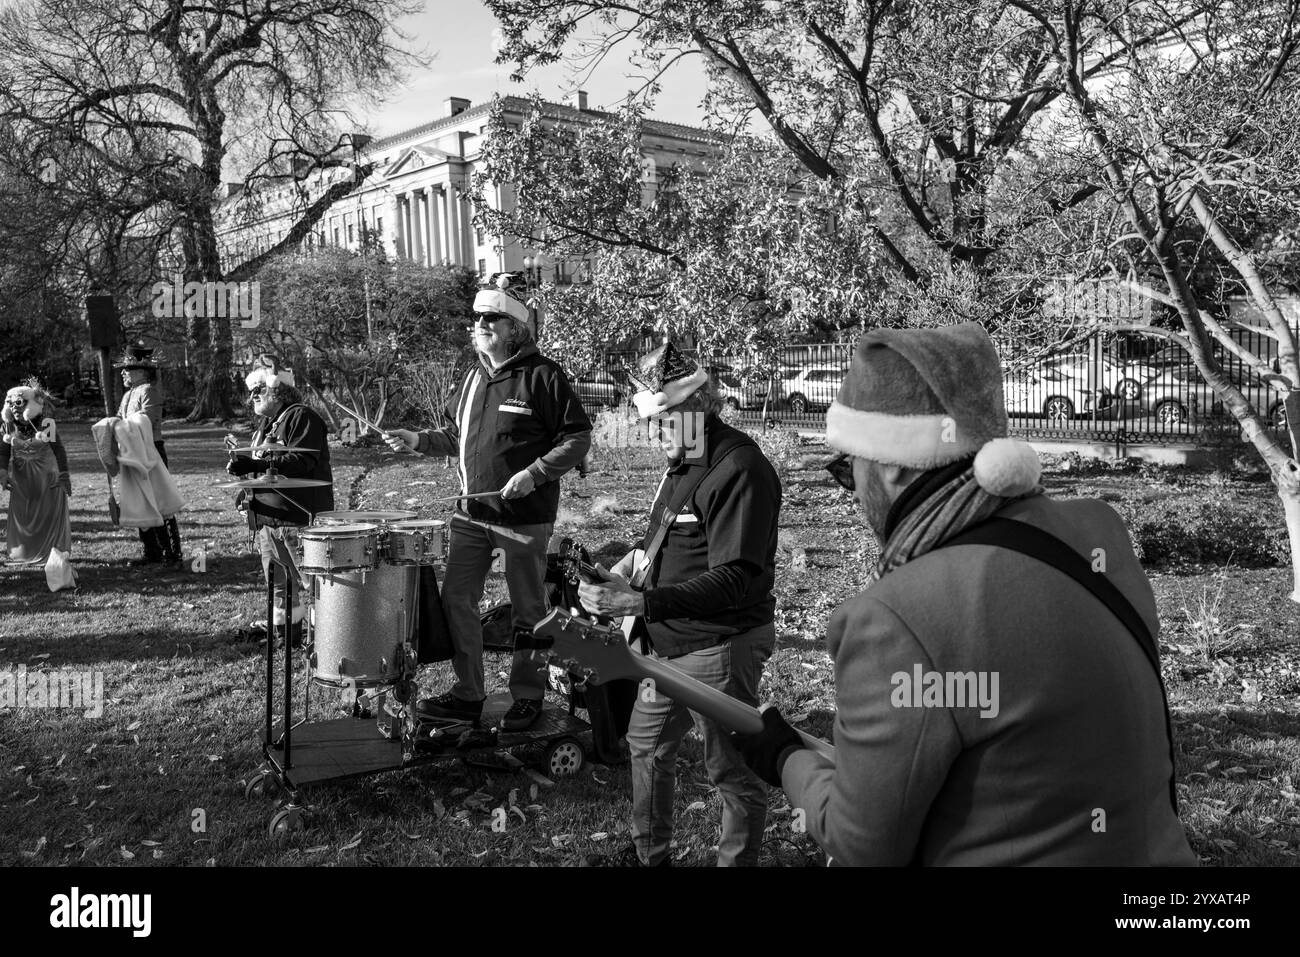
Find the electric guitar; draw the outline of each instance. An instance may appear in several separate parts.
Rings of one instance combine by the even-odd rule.
[[[607,580],[595,566],[584,560],[583,555],[585,551],[581,544],[565,536],[560,542],[557,551],[565,575],[575,586],[583,581],[598,584]],[[628,615],[614,622],[628,644],[640,637],[644,624],[638,616]],[[634,567],[639,567],[644,557],[644,551],[638,548],[635,552]],[[614,620],[593,615],[593,620],[600,623],[608,623]]]
[[[631,648],[622,633],[612,625],[573,615],[561,608],[553,608],[534,627],[534,635],[552,640],[547,654],[552,664],[562,667],[596,685],[620,678],[647,680],[669,697],[733,730],[749,734],[759,734],[763,728],[761,711],[684,674],[665,661],[640,654]],[[822,740],[798,731],[806,746],[832,761],[836,760],[834,747]]]

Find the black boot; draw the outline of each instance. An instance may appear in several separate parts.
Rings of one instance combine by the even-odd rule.
[[[132,565],[155,564],[163,562],[163,549],[157,535],[160,529],[150,528],[140,528],[138,533],[144,549],[143,558],[132,560]]]
[[[175,517],[168,518],[163,528],[158,530],[158,536],[161,543],[165,561],[178,564],[182,563],[183,556],[178,527]]]

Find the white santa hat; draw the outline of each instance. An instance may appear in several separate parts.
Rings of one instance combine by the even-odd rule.
[[[269,355],[262,355],[255,362],[254,367],[245,378],[246,386],[250,391],[262,384],[270,389],[278,384],[292,387],[296,386],[293,370],[283,366],[277,357]]]
[[[632,398],[639,415],[643,418],[659,414],[681,403],[708,382],[707,372],[668,341],[641,359],[636,370],[628,370],[628,378],[636,389]]]
[[[502,314],[507,315],[528,328],[535,340],[537,332],[531,311],[527,305],[518,298],[519,285],[515,274],[504,273],[494,276],[492,285],[477,291],[473,305],[473,312],[477,314]]]

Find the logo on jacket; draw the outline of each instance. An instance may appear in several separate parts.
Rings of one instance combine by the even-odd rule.
[[[534,412],[525,400],[516,398],[504,400],[498,407],[498,411],[509,413],[530,415]]]

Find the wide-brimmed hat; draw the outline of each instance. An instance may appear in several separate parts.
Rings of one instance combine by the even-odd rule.
[[[142,369],[155,371],[160,367],[153,357],[155,349],[146,347],[141,342],[128,347],[123,356],[114,364],[114,368],[122,370]]]

